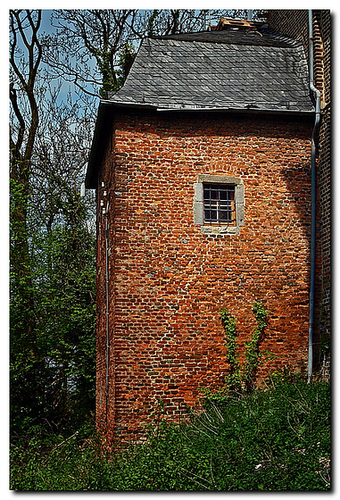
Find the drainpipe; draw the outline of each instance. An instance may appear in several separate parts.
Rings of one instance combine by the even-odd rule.
[[[108,205],[107,203],[105,218],[105,272],[106,276],[105,280],[106,290],[106,422],[107,420],[108,408],[109,386],[109,357],[110,353],[109,334],[109,280],[108,273],[109,275],[108,264]]]
[[[106,207],[104,207],[105,201],[101,199],[102,214],[105,218],[105,288],[106,310],[106,370],[105,393],[105,404],[106,408],[105,415],[105,421],[107,425],[108,413],[109,382],[110,339],[109,338],[109,273],[108,250],[109,252],[108,243],[108,219],[109,201],[107,197],[107,192],[108,191],[104,190],[103,194],[104,200],[106,197]],[[104,183],[102,183],[102,188],[104,188]]]
[[[312,10],[308,10],[309,37],[309,84],[310,90],[314,93],[316,101],[315,114],[315,121],[312,134],[311,145],[311,261],[310,284],[309,317],[308,366],[308,384],[311,381],[313,365],[313,352],[314,330],[314,307],[315,285],[315,265],[316,243],[316,144],[315,139],[320,120],[321,113],[320,110],[321,92],[314,86],[314,71],[313,67],[314,63],[313,50],[313,35],[312,14]]]

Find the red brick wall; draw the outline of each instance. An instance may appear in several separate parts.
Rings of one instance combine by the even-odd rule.
[[[298,370],[306,370],[308,338],[310,197],[310,148],[311,124],[292,118],[288,120],[256,115],[248,117],[218,115],[140,114],[132,113],[116,115],[112,140],[99,176],[98,205],[103,197],[102,181],[110,199],[109,219],[110,245],[109,287],[110,315],[109,398],[106,406],[106,336],[104,215],[98,215],[98,340],[97,363],[97,424],[109,437],[134,435],[151,419],[158,402],[162,401],[167,415],[175,420],[186,414],[186,405],[197,407],[200,388],[221,386],[227,373],[226,352],[219,312],[225,307],[235,316],[241,344],[256,324],[250,308],[257,299],[270,311],[266,336],[260,348],[276,353],[277,358],[261,365],[260,378],[270,371],[289,365]],[[206,236],[193,221],[194,185],[199,174],[223,174],[241,178],[245,188],[245,224],[238,235]]]

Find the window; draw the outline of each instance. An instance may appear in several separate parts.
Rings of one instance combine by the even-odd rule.
[[[236,222],[235,197],[235,186],[230,184],[210,184],[204,183],[203,186],[204,214],[204,221],[212,223],[231,224]]]
[[[204,174],[199,175],[195,184],[194,209],[194,223],[201,226],[201,230],[202,234],[239,234],[239,228],[244,225],[244,186],[241,179],[231,176]]]

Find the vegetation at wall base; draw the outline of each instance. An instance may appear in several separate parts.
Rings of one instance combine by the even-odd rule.
[[[257,390],[238,399],[230,399],[222,408],[212,404],[202,413],[191,417],[191,421],[177,425],[164,422],[155,423],[149,430],[147,443],[132,444],[124,450],[103,454],[100,444],[100,437],[96,435],[91,422],[69,435],[49,434],[39,428],[31,429],[30,433],[14,442],[11,449],[11,489],[22,491],[238,491],[319,491],[330,490],[330,383],[306,383],[302,378],[290,376],[289,380],[278,376],[274,385],[266,390]]]

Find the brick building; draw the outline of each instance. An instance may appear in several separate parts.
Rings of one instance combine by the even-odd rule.
[[[220,310],[226,307],[236,319],[241,345],[255,325],[251,309],[255,301],[261,301],[269,313],[266,334],[260,347],[277,355],[260,366],[259,378],[286,365],[305,373],[307,364],[310,254],[310,145],[315,113],[308,86],[308,66],[302,43],[255,22],[225,23],[224,30],[149,38],[143,41],[124,86],[100,105],[86,180],[87,187],[97,189],[98,218],[97,277],[97,425],[110,441],[117,436],[137,436],[152,418],[152,414],[160,401],[168,417],[175,420],[186,414],[186,408],[199,406],[200,388],[222,386],[228,370],[224,333],[220,319]]]

